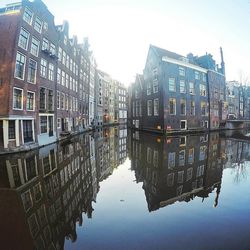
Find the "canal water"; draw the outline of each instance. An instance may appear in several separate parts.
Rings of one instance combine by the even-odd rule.
[[[113,249],[250,249],[250,142],[242,135],[214,133],[173,137],[166,137],[133,131],[120,127],[113,127],[74,137],[70,140],[48,146],[31,152],[12,155],[0,156],[0,249]]]

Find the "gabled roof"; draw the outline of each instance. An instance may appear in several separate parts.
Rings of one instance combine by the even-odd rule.
[[[185,56],[183,56],[178,54],[164,49],[158,47],[153,45],[150,45],[150,48],[154,50],[157,55],[162,58],[163,56],[167,56],[167,57],[179,60]]]

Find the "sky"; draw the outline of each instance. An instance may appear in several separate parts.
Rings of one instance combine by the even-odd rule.
[[[150,44],[172,51],[185,56],[189,53],[200,56],[206,53],[211,53],[216,62],[220,64],[220,46],[223,50],[226,72],[226,80],[250,80],[250,0],[152,0],[58,0],[43,0],[50,11],[55,17],[55,23],[60,24],[65,20],[69,20],[70,35],[78,35],[78,41],[82,42],[84,37],[88,37],[93,52],[97,62],[98,68],[106,72],[116,79],[128,86],[135,78],[136,73],[142,73],[145,65],[148,50]],[[1,7],[8,3],[16,2],[19,0],[0,0]]]

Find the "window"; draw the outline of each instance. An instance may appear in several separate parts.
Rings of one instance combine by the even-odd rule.
[[[171,91],[175,92],[176,90],[175,78],[169,78],[169,91]]]
[[[174,98],[170,98],[169,101],[169,112],[171,115],[175,115],[176,113],[176,99]]]
[[[190,115],[195,115],[195,102],[191,100],[190,105]]]
[[[188,168],[187,170],[187,174],[186,181],[188,181],[192,179],[193,168]]]
[[[184,171],[179,171],[178,173],[177,182],[179,183],[183,183]]]
[[[28,76],[27,81],[31,83],[35,83],[34,84],[36,83],[36,78],[37,66],[37,62],[31,59],[29,60],[28,71]]]
[[[69,86],[69,76],[66,72],[65,79],[65,85],[67,89]],[[81,94],[81,93],[80,92],[80,94]]]
[[[33,13],[27,8],[26,7],[23,15],[23,20],[27,22],[29,24],[33,23],[32,22]]]
[[[188,163],[191,164],[194,162],[194,148],[190,148],[192,149],[189,149],[188,154]]]
[[[68,104],[69,103],[68,100],[68,95],[66,95],[65,98],[65,110],[68,110],[69,109]]]
[[[185,69],[181,67],[179,67],[179,75],[181,76],[185,76]]]
[[[46,108],[46,89],[44,88],[40,88],[40,110],[45,110]]]
[[[186,93],[186,89],[185,80],[180,80],[180,93]]]
[[[22,79],[22,80],[24,79],[25,67],[26,57],[18,52],[17,53],[16,60],[15,73],[15,77],[18,78]]]
[[[62,51],[62,62],[65,66],[66,62],[66,52],[64,51]]]
[[[201,161],[206,159],[206,157],[207,147],[205,146],[200,146],[200,150],[199,159]]]
[[[172,186],[174,185],[174,173],[170,173],[169,175],[168,173],[167,180],[167,186],[171,187]]]
[[[180,102],[180,114],[182,115],[186,115],[186,100],[185,99],[181,99]]]
[[[66,55],[66,67],[69,68],[69,64],[70,58],[69,60],[69,55]]]
[[[45,22],[43,24],[43,29],[44,31],[48,31],[48,24],[49,23]]]
[[[41,33],[42,25],[42,20],[41,22],[40,18],[36,17],[35,21],[34,28],[37,32]]]
[[[49,90],[48,97],[48,109],[49,111],[53,111],[54,109],[54,101],[53,103],[54,98],[53,94],[53,90]]]
[[[169,152],[168,155],[168,168],[174,168],[175,166],[175,152]]]
[[[159,99],[154,99],[154,116],[158,116],[159,114]]]
[[[61,110],[64,110],[65,106],[64,108],[65,98],[65,94],[63,93],[61,93],[60,98],[60,102]]]
[[[48,78],[49,80],[54,81],[54,65],[50,63],[49,62],[49,67]]]
[[[195,90],[194,83],[193,82],[189,82],[189,93],[193,95],[195,95]]]
[[[159,89],[159,86],[158,81],[159,80],[155,79],[153,81],[153,93],[157,93]]]
[[[50,51],[52,55],[56,55],[56,48],[54,44],[52,42],[50,45]]]
[[[40,127],[41,133],[47,133],[47,116],[40,116]]]
[[[29,111],[34,111],[35,107],[34,102],[35,104],[35,93],[33,92],[29,92],[28,90],[27,94],[26,109]]]
[[[62,57],[62,49],[63,48],[59,47],[58,52],[58,61],[60,61],[61,63]]]
[[[196,177],[199,177],[203,175],[204,173],[204,165],[200,165],[202,166],[198,166],[197,171]]]
[[[202,96],[206,96],[207,95],[206,92],[206,86],[204,84],[200,84],[200,95]]]
[[[148,100],[147,103],[147,112],[148,116],[152,116],[152,100]]]
[[[9,120],[8,127],[8,135],[9,139],[15,139],[16,138],[15,129],[15,120]]]
[[[206,112],[207,114],[206,109],[206,102],[202,101],[201,104],[201,115],[206,116],[207,115]]]
[[[61,127],[61,119],[59,118],[57,118],[57,128],[60,129]]]
[[[65,72],[63,71],[61,71],[62,76],[61,81],[62,85],[65,86]]]
[[[181,150],[179,153],[179,166],[184,166],[185,164],[185,150]]]
[[[45,78],[47,77],[47,61],[46,60],[42,58],[41,60],[40,75]]]
[[[60,84],[61,84],[61,70],[59,67],[57,70],[57,83]]]
[[[57,91],[57,109],[60,109],[60,93],[61,92]]]
[[[151,84],[152,83],[148,82],[147,87],[147,95],[150,95],[151,93]]]
[[[151,164],[149,163],[151,163],[152,155],[152,149],[149,147],[147,147],[147,163]]]
[[[204,73],[202,73],[202,78],[203,82],[206,82],[206,74]]]
[[[22,28],[21,29],[19,37],[18,46],[26,50],[27,50],[28,43],[29,39],[29,35],[30,35],[27,31]]]
[[[200,79],[200,73],[197,71],[195,71],[195,79],[198,80]]]
[[[139,101],[136,101],[135,114],[135,116],[138,116],[139,114]],[[119,104],[120,106],[120,103]]]
[[[22,89],[14,88],[13,91],[13,109],[17,109],[22,110],[23,108],[23,91]]]
[[[49,41],[45,38],[43,38],[42,49],[44,51],[48,51],[49,49]]]
[[[32,37],[31,48],[30,50],[31,54],[35,55],[33,56],[38,56],[39,50],[39,44],[40,44],[39,40],[35,39],[37,38]]]

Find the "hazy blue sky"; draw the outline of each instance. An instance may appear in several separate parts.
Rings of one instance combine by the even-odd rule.
[[[76,34],[80,42],[84,36],[88,36],[98,64],[99,68],[105,71],[115,78],[122,81],[127,84],[134,80],[135,73],[141,73],[144,67],[149,44],[152,44],[183,55],[187,55],[190,51],[195,55],[202,55],[207,52],[212,54],[219,64],[220,62],[219,46],[223,48],[226,67],[226,76],[227,80],[238,80],[240,71],[250,76],[250,0],[153,0],[149,1],[145,0],[116,0],[111,1],[91,0],[73,0],[69,1],[57,0],[44,0],[48,8],[55,17],[56,24],[60,24],[64,20],[68,20],[70,25],[70,31],[71,35]],[[16,1],[6,0],[1,0],[0,5]]]

